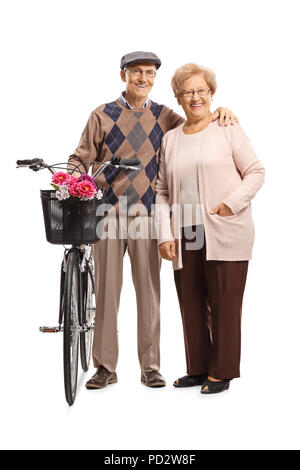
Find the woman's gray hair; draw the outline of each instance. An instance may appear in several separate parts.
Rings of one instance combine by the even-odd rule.
[[[195,63],[188,63],[178,68],[175,72],[172,78],[171,85],[176,98],[181,93],[184,82],[190,78],[195,75],[202,75],[206,81],[213,96],[217,88],[216,77],[215,73],[210,69],[202,66]]]

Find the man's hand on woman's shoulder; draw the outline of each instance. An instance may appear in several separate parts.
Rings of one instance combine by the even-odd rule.
[[[224,107],[222,107],[217,109],[214,113],[212,117],[212,121],[219,120],[219,125],[222,126],[228,126],[230,120],[231,125],[233,125],[239,121],[238,117],[230,110]]]

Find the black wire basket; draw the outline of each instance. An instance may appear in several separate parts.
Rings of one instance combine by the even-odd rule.
[[[73,197],[61,201],[56,198],[55,191],[51,190],[41,190],[40,192],[42,203],[46,235],[47,241],[53,244],[70,244],[74,245],[95,243],[99,241],[96,231],[97,225],[102,218],[100,215],[96,215],[97,209],[102,203],[102,199],[94,199],[86,201],[81,201],[80,199]]]

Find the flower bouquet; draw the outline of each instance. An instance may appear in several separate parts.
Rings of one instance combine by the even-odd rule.
[[[52,177],[52,182],[51,184],[55,190],[57,199],[61,201],[67,199],[71,197],[78,198],[82,201],[86,201],[94,199],[102,199],[103,195],[103,190],[98,188],[93,177],[87,174],[82,174],[81,176],[77,177],[62,171],[55,173]]]

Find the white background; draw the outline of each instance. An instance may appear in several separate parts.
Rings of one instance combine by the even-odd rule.
[[[2,53],[1,66],[1,130],[2,190],[1,205],[2,270],[1,399],[1,448],[13,449],[299,449],[300,390],[299,369],[300,352],[299,269],[299,82],[299,24],[298,1],[254,0],[200,1],[154,0],[147,2],[133,0],[104,2],[92,0],[53,1],[1,1],[0,24]],[[46,244],[38,188],[49,188],[49,176],[15,168],[15,159],[41,157],[52,163],[65,160],[74,151],[90,112],[100,104],[115,99],[123,88],[119,75],[119,62],[122,55],[133,50],[149,50],[157,53],[163,62],[150,97],[180,112],[170,88],[171,73],[180,65],[192,61],[211,67],[217,74],[218,88],[212,108],[224,105],[236,113],[266,168],[266,183],[252,203],[256,229],[256,239],[244,297],[241,378],[232,382],[230,390],[224,394],[208,397],[200,395],[200,387],[177,391],[172,386],[173,380],[186,373],[182,329],[171,265],[166,261],[162,265],[161,346],[161,370],[167,380],[167,388],[151,390],[141,385],[136,348],[136,309],[128,256],[124,263],[124,284],[119,315],[120,358],[117,371],[119,382],[101,391],[88,392],[83,385],[93,372],[92,366],[87,374],[80,374],[77,400],[72,408],[64,401],[61,335],[43,335],[37,331],[41,324],[57,324],[59,269],[62,247]]]

